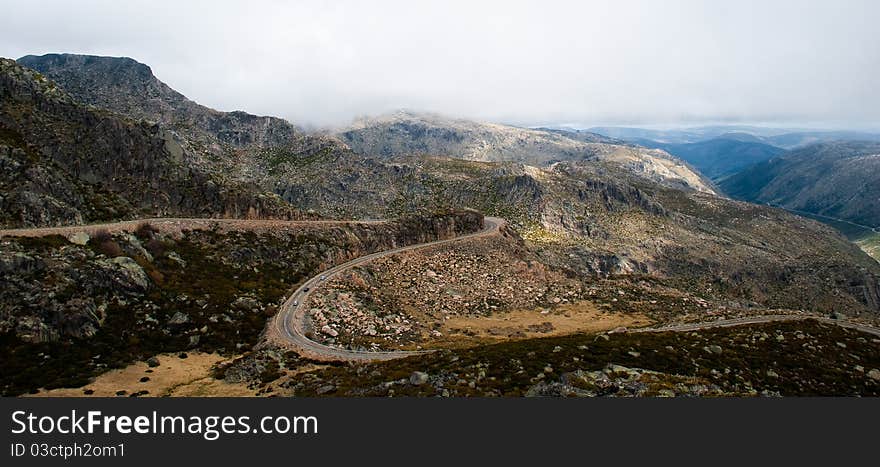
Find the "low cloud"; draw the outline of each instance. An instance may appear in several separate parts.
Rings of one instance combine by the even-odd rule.
[[[875,84],[880,73],[880,36],[875,24],[880,15],[880,1],[562,1],[521,2],[301,1],[199,2],[125,1],[38,2],[6,0],[0,24],[0,55],[15,58],[27,54],[66,52],[131,57],[150,65],[159,78],[198,102],[223,110],[239,110],[283,116],[303,125],[343,125],[357,117],[403,108],[529,125],[567,122],[585,125],[720,122],[818,122],[836,126],[869,127],[880,123],[880,95]]]

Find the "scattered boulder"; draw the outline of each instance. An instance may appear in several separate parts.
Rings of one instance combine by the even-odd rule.
[[[127,290],[143,291],[149,289],[151,282],[143,268],[132,258],[125,256],[119,256],[111,259],[103,260],[97,262],[101,267],[113,273],[113,278],[118,285]]]
[[[247,311],[251,311],[256,310],[260,308],[260,302],[255,299],[251,297],[246,296],[242,296],[237,298],[231,305],[232,308]]]
[[[72,234],[67,237],[69,242],[76,245],[83,246],[87,245],[91,237],[85,232],[77,232]]]
[[[414,371],[410,376],[409,380],[410,384],[418,386],[427,383],[429,376],[426,372]]]
[[[166,257],[170,260],[176,263],[181,267],[186,267],[187,264],[186,261],[181,258],[177,252],[171,251],[166,254]]]
[[[152,368],[157,367],[161,364],[160,363],[157,357],[154,356],[147,359],[146,362],[147,366]]]
[[[188,315],[179,311],[174,313],[174,315],[169,319],[168,324],[171,325],[178,325],[187,323],[190,319]]]

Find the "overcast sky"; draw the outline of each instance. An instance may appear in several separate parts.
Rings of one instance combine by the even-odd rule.
[[[595,1],[334,1],[36,1],[0,0],[0,55],[15,58],[28,54],[62,52],[131,57],[150,65],[159,78],[192,99],[214,108],[282,116],[304,125],[344,125],[356,117],[403,108],[518,124],[683,124],[726,121],[880,128],[880,1],[669,0]]]

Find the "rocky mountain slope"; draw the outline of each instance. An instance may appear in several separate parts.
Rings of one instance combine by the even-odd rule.
[[[648,179],[676,187],[713,192],[712,184],[679,160],[662,151],[631,147],[613,139],[589,132],[543,129],[536,130],[493,124],[451,119],[402,111],[388,116],[362,120],[333,136],[305,133],[283,120],[272,117],[260,117],[241,112],[220,112],[192,102],[153,76],[149,67],[130,59],[59,54],[22,57],[19,62],[40,72],[56,82],[80,101],[134,118],[154,122],[177,137],[202,166],[217,170],[240,182],[258,180],[264,189],[277,192],[273,168],[284,160],[306,160],[324,154],[349,155],[347,143],[356,153],[373,157],[382,157],[421,154],[485,161],[511,161],[539,165],[565,160],[584,160],[613,162]]]
[[[195,103],[156,78],[149,66],[125,57],[118,58],[67,54],[50,54],[41,56],[28,55],[17,60],[19,64],[44,74],[57,83],[77,100],[136,119],[157,123],[174,130],[202,136],[201,143],[218,143],[236,148],[285,146],[290,147],[326,144],[333,144],[333,140],[322,140],[315,136],[307,134],[284,119],[268,116],[258,116],[239,111],[231,112],[221,112]]]
[[[0,361],[0,394],[13,395],[39,388],[79,384],[102,371],[163,352],[177,352],[196,349],[227,354],[241,352],[255,345],[263,328],[292,285],[318,270],[370,253],[402,245],[415,244],[477,231],[482,227],[482,216],[468,210],[410,216],[393,222],[328,226],[320,224],[302,225],[271,221],[267,228],[211,226],[180,230],[160,224],[143,224],[128,232],[96,231],[90,235],[35,237],[3,237],[0,246],[0,342],[4,357]]]
[[[516,163],[487,163],[445,158],[408,157],[361,161],[331,156],[311,160],[306,164],[284,163],[277,166],[278,192],[292,203],[340,217],[382,218],[420,206],[465,207],[508,219],[545,263],[586,277],[624,274],[659,277],[705,296],[722,296],[771,306],[846,311],[853,314],[877,309],[880,304],[879,265],[828,226],[774,209],[668,187],[647,181],[613,163],[587,162],[562,162],[543,169]]]
[[[40,72],[56,83],[78,101],[135,119],[156,123],[175,137],[191,157],[189,162],[213,171],[221,172],[238,181],[248,182],[253,179],[253,157],[273,148],[283,147],[286,153],[306,156],[313,153],[344,150],[345,146],[336,139],[304,132],[285,120],[269,116],[257,116],[240,111],[221,112],[193,102],[155,77],[149,67],[130,58],[105,57],[69,54],[50,54],[41,56],[26,56],[17,60],[20,64]]]
[[[653,150],[623,145],[618,141],[592,133],[542,129],[529,129],[491,123],[484,123],[402,111],[380,117],[362,119],[347,129],[340,131],[337,135],[358,153],[376,157],[411,155],[441,156],[486,162],[516,162],[536,166],[544,166],[563,161],[599,161],[615,163],[638,175],[667,185],[707,192],[714,192],[710,183],[679,160],[660,150]]]
[[[749,168],[723,181],[720,187],[728,194],[737,198],[760,203],[769,203],[786,208],[845,220],[873,227],[880,226],[880,168],[880,143],[868,142],[839,142],[814,145],[791,152]]]
[[[270,193],[266,193],[251,183],[231,180],[220,171],[194,162],[197,158],[183,146],[176,136],[159,126],[81,104],[44,75],[2,58],[0,65],[0,162],[3,168],[0,178],[0,225],[13,226],[72,224],[147,215],[300,217],[300,213]]]
[[[880,261],[880,233],[875,233],[857,241],[857,244],[867,253],[879,261]]]
[[[717,138],[730,139],[730,134],[747,135],[749,140],[789,150],[814,144],[841,141],[880,141],[880,133],[834,130],[817,130],[782,128],[773,128],[743,125],[718,125],[691,128],[660,130],[653,129],[618,127],[593,127],[587,131],[639,144],[646,141],[652,141],[664,144],[678,144],[697,143]]]
[[[813,322],[801,323],[777,323],[684,333],[621,333],[581,334],[501,343],[435,353],[427,356],[351,367],[330,367],[302,376],[281,378],[276,384],[278,393],[300,396],[348,397],[355,396],[387,397],[392,396],[493,397],[504,396],[562,397],[628,397],[761,396],[880,395],[880,339],[853,331]]]

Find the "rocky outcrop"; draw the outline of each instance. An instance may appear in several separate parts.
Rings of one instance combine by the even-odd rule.
[[[525,393],[525,397],[689,397],[732,396],[739,395],[726,392],[716,385],[706,380],[701,381],[691,377],[666,374],[638,368],[630,368],[609,363],[603,370],[589,371],[579,370],[562,374],[557,381],[542,381],[530,387]]]

